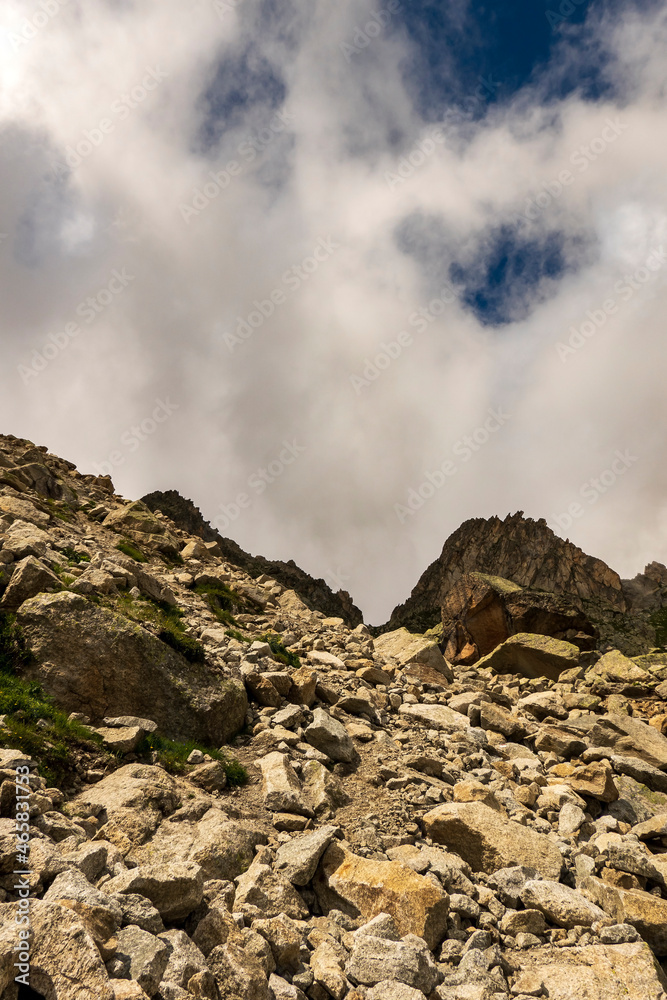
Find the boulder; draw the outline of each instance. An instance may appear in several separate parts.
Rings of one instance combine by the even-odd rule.
[[[176,739],[200,739],[217,746],[231,737],[244,724],[247,702],[243,683],[229,679],[222,681],[219,674],[205,664],[190,662],[145,629],[121,615],[89,602],[80,596],[65,592],[32,598],[21,606],[17,617],[36,662],[25,670],[28,676],[37,680],[67,711],[81,712],[93,719],[100,719],[110,714],[147,716],[154,720],[164,734]]]
[[[480,659],[477,665],[478,669],[490,668],[497,673],[512,673],[534,678],[545,677],[556,681],[562,671],[578,666],[580,652],[578,647],[569,642],[542,635],[526,633],[518,633],[509,638],[488,655]]]
[[[424,635],[416,635],[411,633],[405,628],[401,628],[394,631],[385,633],[374,640],[375,653],[386,659],[394,659],[401,668],[413,663],[421,663],[434,669],[447,681],[453,680],[453,674],[437,643]]]
[[[509,580],[479,572],[464,574],[446,595],[442,603],[443,643],[445,654],[453,663],[468,663],[487,655],[511,636],[520,633],[540,634],[563,640],[577,634],[576,646],[581,649],[594,649],[597,632],[577,599],[521,587]]]
[[[599,945],[572,948],[538,947],[525,951],[508,952],[505,957],[510,967],[515,970],[512,991],[514,996],[526,995],[547,997],[551,1000],[662,1000],[667,986],[667,980],[648,947],[642,943]],[[542,985],[538,994],[532,986],[528,995],[524,989],[537,982]]]
[[[246,913],[252,918],[267,918],[276,917],[283,913],[292,919],[307,919],[309,912],[301,897],[293,886],[283,877],[273,872],[268,865],[253,863],[247,872],[237,878],[237,889],[234,902],[235,910]]]
[[[30,928],[32,935],[28,972],[30,985],[37,994],[55,1000],[70,1000],[75,996],[77,1000],[114,1000],[114,995],[99,951],[80,917],[68,907],[42,900],[32,899],[30,903]],[[0,995],[5,996],[5,990],[14,985],[14,977],[25,970],[15,968],[19,943],[19,904],[10,904],[2,906],[2,923],[0,927]],[[76,984],[76,995],[72,991],[72,984]]]
[[[460,730],[469,728],[471,722],[466,717],[444,705],[434,704],[409,704],[400,706],[399,713],[404,716],[432,729],[448,731],[453,729]]]
[[[424,939],[432,949],[440,942],[446,933],[449,898],[446,892],[429,879],[396,861],[378,861],[359,857],[333,843],[324,855],[314,883],[316,893],[323,909],[339,908],[354,915],[360,914],[368,920],[382,913],[390,914],[400,934],[415,934]]]
[[[667,770],[667,739],[653,727],[630,716],[612,713],[598,718],[595,724],[590,731],[590,741],[593,746],[613,747],[618,753],[638,757],[660,770]]]
[[[157,992],[169,959],[169,948],[162,940],[136,926],[126,926],[119,933],[116,953],[113,962],[113,967],[117,978],[124,978],[136,981],[150,998]]]
[[[341,723],[322,709],[315,709],[313,716],[313,722],[306,728],[304,736],[307,742],[332,760],[352,764],[358,762],[359,757],[351,738]]]
[[[305,802],[300,781],[291,765],[284,755],[278,752],[274,752],[259,760],[259,765],[262,773],[263,783],[262,789],[265,807],[271,811],[295,813],[308,816],[312,816],[312,810]]]
[[[551,880],[528,880],[521,893],[521,899],[527,909],[533,908],[541,911],[550,922],[561,927],[570,928],[578,925],[591,927],[596,921],[606,921],[607,917],[604,911],[576,890]]]
[[[232,880],[246,870],[252,860],[257,845],[266,843],[267,836],[261,822],[231,820],[221,809],[210,808],[197,818],[187,819],[178,815],[161,823],[148,843],[134,845],[128,854],[128,860],[137,864],[150,864],[154,858],[170,863],[187,861],[199,866],[205,879]]]
[[[658,957],[667,956],[667,901],[658,896],[636,889],[626,890],[610,884],[592,876],[587,876],[580,881],[579,886],[581,893],[604,910],[615,923],[628,923],[636,928]]]
[[[200,866],[190,862],[175,863],[140,866],[116,876],[103,885],[104,893],[129,893],[142,895],[149,899],[165,921],[171,922],[186,918],[202,902],[204,880]]]
[[[276,872],[286,878],[295,886],[306,886],[313,877],[322,856],[340,829],[334,826],[325,826],[314,831],[292,839],[283,844],[277,852],[274,867]]]
[[[466,803],[450,803],[439,806],[427,813],[423,819],[425,832],[437,843],[442,844],[465,860],[473,870],[491,874],[503,868],[519,865],[533,868],[545,878],[559,880],[562,863],[562,858],[558,849],[545,835],[506,818],[499,812],[479,802]]]
[[[61,585],[57,576],[46,566],[33,556],[27,556],[16,564],[9,583],[0,601],[0,607],[6,610],[16,610],[27,600],[46,590],[59,589]]]
[[[205,957],[184,931],[173,929],[160,934],[159,940],[168,947],[168,963],[162,975],[162,979],[186,988],[191,978],[199,973],[204,973],[208,971]]]
[[[427,996],[431,994],[439,980],[438,970],[431,954],[422,939],[412,934],[408,934],[399,942],[369,935],[355,936],[355,943],[346,966],[346,973],[352,981],[366,985],[375,985],[385,980],[396,981],[420,991]]]

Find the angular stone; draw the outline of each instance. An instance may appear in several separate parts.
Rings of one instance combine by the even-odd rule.
[[[121,912],[121,919],[122,925],[135,925],[154,935],[159,935],[165,928],[159,912],[147,898],[138,894],[129,894],[117,893],[108,897],[117,904]]]
[[[274,865],[274,871],[286,878],[295,886],[305,886],[313,877],[322,856],[340,829],[334,826],[326,826],[288,841],[279,848]]]
[[[509,638],[489,654],[478,661],[478,669],[490,668],[498,673],[511,673],[531,677],[546,677],[552,680],[557,680],[561,672],[578,665],[580,652],[578,647],[568,642],[541,635],[529,633],[519,633]]]
[[[76,912],[99,947],[113,937],[121,924],[121,910],[117,903],[107,895],[93,887],[78,869],[70,869],[57,876],[44,896],[44,900],[66,906]]]
[[[562,884],[549,880],[529,880],[520,894],[525,907],[540,910],[550,922],[561,927],[570,928],[578,925],[591,927],[596,921],[606,921],[607,917],[604,911],[576,890]]]
[[[436,986],[439,978],[438,971],[432,956],[422,939],[409,933],[400,941],[393,941],[368,935],[355,938],[355,943],[346,966],[346,973],[351,980],[367,985],[375,985],[387,979],[403,983],[428,996]]]
[[[165,980],[186,988],[189,982],[196,974],[208,971],[206,960],[202,953],[185,932],[175,929],[161,933],[159,938],[168,948],[168,962],[162,977]]]
[[[59,589],[61,585],[57,576],[47,567],[33,556],[28,556],[17,563],[8,585],[0,601],[0,607],[6,610],[16,610],[27,600],[46,590]]]
[[[598,905],[617,923],[629,923],[636,928],[658,957],[667,956],[667,901],[661,898],[640,890],[625,890],[609,884],[589,875],[580,881],[579,886],[581,893]]]
[[[523,983],[540,979],[544,987],[542,995],[552,1000],[662,1000],[667,981],[647,945],[643,944],[602,945],[568,948],[538,947],[525,951],[507,952],[504,957],[512,968],[516,970],[512,989],[513,995],[521,995]]]
[[[121,615],[94,604],[75,594],[65,592],[32,598],[21,606],[17,617],[36,662],[26,670],[28,676],[39,681],[64,709],[83,713],[96,720],[111,714],[147,716],[154,720],[164,734],[179,739],[197,738],[219,746],[244,724],[248,703],[241,681],[221,680],[219,674],[205,664],[191,663],[145,629]]]
[[[434,669],[447,681],[453,680],[453,674],[437,643],[425,636],[412,634],[405,627],[394,631],[385,633],[374,640],[374,648],[376,653],[385,658],[395,660],[401,668],[411,663],[421,663]]]
[[[32,933],[29,974],[31,987],[40,995],[65,1000],[75,996],[77,1000],[114,1000],[114,995],[99,951],[78,915],[65,906],[33,898],[30,903],[30,929]],[[19,904],[7,904],[2,906],[2,922],[0,926],[0,996],[15,997],[15,993],[6,992],[10,986],[14,988],[14,978],[18,974],[14,964],[19,947]],[[76,995],[71,989],[76,983]]]
[[[183,919],[199,905],[203,898],[203,876],[200,866],[191,862],[139,866],[129,870],[105,883],[103,887],[106,893],[129,893],[143,895],[151,901],[165,921],[171,922]]]
[[[123,970],[122,977],[136,981],[150,998],[157,992],[168,962],[169,950],[166,944],[153,935],[134,926],[128,926],[119,931],[117,948],[114,960],[114,967]]]
[[[400,705],[399,712],[400,714],[432,729],[448,731],[453,729],[460,730],[469,728],[471,722],[465,717],[444,705],[419,704],[413,705]]]
[[[596,799],[602,802],[609,803],[615,801],[619,798],[619,792],[614,783],[612,769],[608,763],[601,761],[576,768],[571,774],[563,779],[574,791],[582,795]]]
[[[272,871],[268,865],[254,863],[247,872],[237,878],[237,888],[234,904],[235,910],[242,911],[253,918],[269,918],[278,916],[282,913],[295,920],[307,919],[309,912],[300,895],[286,879]]]
[[[500,869],[513,866],[517,864],[533,868],[545,878],[559,880],[562,863],[562,857],[556,846],[544,835],[505,818],[496,811],[480,803],[449,803],[436,807],[423,817],[425,832],[437,843],[442,844],[459,855],[476,871],[482,871],[491,874]]]
[[[323,857],[314,885],[316,893],[324,910],[339,908],[356,915],[360,914],[368,920],[384,912],[393,918],[400,935],[415,934],[422,938],[434,949],[446,933],[449,898],[446,892],[429,879],[416,873],[401,863],[393,861],[387,862],[361,858],[347,851],[334,842]]]
[[[47,549],[51,544],[50,534],[31,524],[16,519],[5,536],[2,548],[4,552],[10,552],[16,561],[22,560],[29,556],[40,557],[44,555]]]
[[[208,965],[215,979],[222,1000],[236,1000],[240,998],[256,1000],[270,1000],[269,984],[267,975],[260,960],[247,952],[242,943],[230,941],[214,949],[208,957]]]
[[[530,723],[525,722],[500,706],[487,702],[482,702],[480,709],[480,727],[486,730],[500,733],[507,739],[515,741],[524,739],[532,729],[536,728]]]
[[[357,762],[359,758],[352,740],[340,722],[332,717],[322,709],[315,709],[312,722],[305,731],[305,738],[307,742],[332,760],[351,764]]]
[[[336,809],[347,804],[351,801],[338,778],[327,770],[319,761],[309,760],[302,769],[302,777],[305,797],[316,816],[322,818],[335,813]]]
[[[94,731],[101,736],[105,747],[113,752],[122,753],[131,753],[136,749],[146,734],[144,730],[138,727],[96,727]]]
[[[312,811],[304,799],[300,781],[291,765],[284,755],[275,751],[260,759],[259,764],[262,773],[263,783],[262,791],[266,808],[271,811],[295,813],[308,816],[312,815]]]
[[[314,671],[306,667],[302,667],[291,674],[291,685],[288,696],[290,701],[298,705],[304,705],[309,708],[313,705],[316,697],[316,690],[318,679],[318,674]]]
[[[599,718],[589,733],[592,746],[613,747],[618,753],[636,756],[660,770],[667,770],[667,737],[662,736],[656,729],[636,719],[621,714],[609,714]]]
[[[559,756],[569,758],[580,755],[587,749],[587,743],[580,734],[568,729],[554,726],[542,726],[537,734],[535,741],[536,750],[555,753]]]
[[[316,982],[324,986],[327,994],[335,1000],[342,1000],[347,992],[348,985],[346,977],[343,971],[344,961],[329,942],[325,941],[318,945],[312,953],[310,959],[310,967]]]
[[[300,952],[304,934],[297,924],[284,914],[279,914],[276,918],[253,921],[253,930],[262,935],[269,944],[276,964],[277,968],[296,971],[300,964]]]

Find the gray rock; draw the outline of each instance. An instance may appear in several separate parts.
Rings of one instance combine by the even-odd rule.
[[[356,938],[354,946],[346,966],[346,975],[352,980],[358,983],[373,986],[387,979],[403,983],[429,996],[438,982],[438,971],[432,956],[424,940],[413,935],[406,935],[401,941],[392,941],[367,935]]]
[[[597,921],[607,922],[607,916],[603,910],[577,891],[565,885],[549,880],[532,880],[527,882],[521,893],[521,899],[526,907],[540,910],[550,922],[565,928],[577,926],[591,926]]]
[[[120,893],[139,894],[149,899],[159,912],[163,919],[170,922],[185,918],[203,901],[203,876],[200,866],[191,862],[176,863],[141,866],[130,870],[112,879],[104,885],[104,891],[109,894]]]
[[[322,709],[315,709],[313,721],[305,731],[305,738],[307,742],[332,760],[347,763],[356,763],[359,759],[352,740],[343,726]]]
[[[624,923],[621,923],[601,928],[599,935],[602,944],[609,944],[613,945],[637,942],[642,940],[641,935],[632,925]]]
[[[333,839],[339,831],[339,827],[331,826],[326,826],[314,831],[292,839],[281,846],[277,853],[274,867],[275,871],[289,880],[294,886],[305,886],[313,877],[320,859]]]
[[[147,898],[138,894],[127,893],[129,894],[117,893],[110,897],[120,907],[122,925],[135,925],[152,934],[159,935],[165,928],[159,912]]]
[[[34,556],[27,556],[16,564],[9,583],[0,601],[0,607],[6,610],[16,610],[27,600],[46,590],[53,589],[59,589],[61,585],[57,576]]]
[[[114,970],[122,970],[123,974],[116,977],[135,980],[150,998],[157,992],[169,959],[169,947],[155,936],[135,926],[128,926],[119,931],[116,955],[112,961]]]
[[[207,972],[208,968],[205,957],[184,931],[173,929],[160,934],[159,938],[169,949],[168,963],[163,973],[164,979],[185,988],[192,977],[198,973]]]
[[[205,664],[191,663],[148,631],[121,615],[94,604],[75,594],[64,592],[34,597],[19,608],[18,619],[36,661],[27,669],[27,675],[39,681],[64,710],[84,713],[94,720],[112,715],[147,716],[154,720],[164,734],[176,739],[201,739],[218,746],[237,732],[244,722],[248,705],[242,681],[221,680],[219,674]]]
[[[305,800],[300,782],[293,768],[284,755],[278,752],[273,752],[258,761],[262,773],[263,783],[262,789],[265,807],[271,811],[295,813],[308,816],[312,816],[312,810]]]
[[[273,995],[274,1000],[307,1000],[306,995],[296,986],[288,982],[284,979],[274,974],[269,977],[269,986],[270,990]]]

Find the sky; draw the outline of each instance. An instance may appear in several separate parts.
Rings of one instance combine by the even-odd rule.
[[[255,554],[293,560],[315,576],[350,592],[372,625],[386,620],[462,521],[523,510],[629,577],[655,559],[667,563],[666,361],[667,268],[666,9],[652,0],[513,0],[500,5],[474,0],[281,0],[5,0],[0,17],[0,430],[41,443],[87,472],[111,475],[118,492],[133,499],[157,489],[179,489],[221,532]]]

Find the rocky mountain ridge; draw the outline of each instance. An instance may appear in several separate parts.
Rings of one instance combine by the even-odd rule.
[[[175,490],[154,492],[141,497],[142,501],[153,511],[160,510],[182,529],[207,541],[217,541],[221,553],[228,562],[240,568],[254,578],[267,574],[287,588],[295,590],[309,606],[329,616],[341,616],[352,629],[363,621],[362,613],[354,604],[349,594],[341,589],[335,594],[323,579],[315,579],[299,568],[293,560],[286,562],[267,559],[261,556],[253,556],[243,550],[236,542],[223,536],[207,522],[192,501],[184,498]]]
[[[188,523],[114,493],[111,481],[86,475],[27,441],[0,437],[0,999],[39,995],[47,1000],[459,1000],[667,1000],[667,652],[663,646],[633,657],[607,648],[565,595],[559,605],[536,599],[534,588],[495,577],[458,576],[459,602],[445,605],[474,641],[470,664],[443,656],[440,639],[398,628],[373,637],[365,626],[324,614],[270,574],[254,576]],[[636,596],[648,613],[662,601],[660,567],[636,583]],[[543,615],[569,639],[534,632]]]

